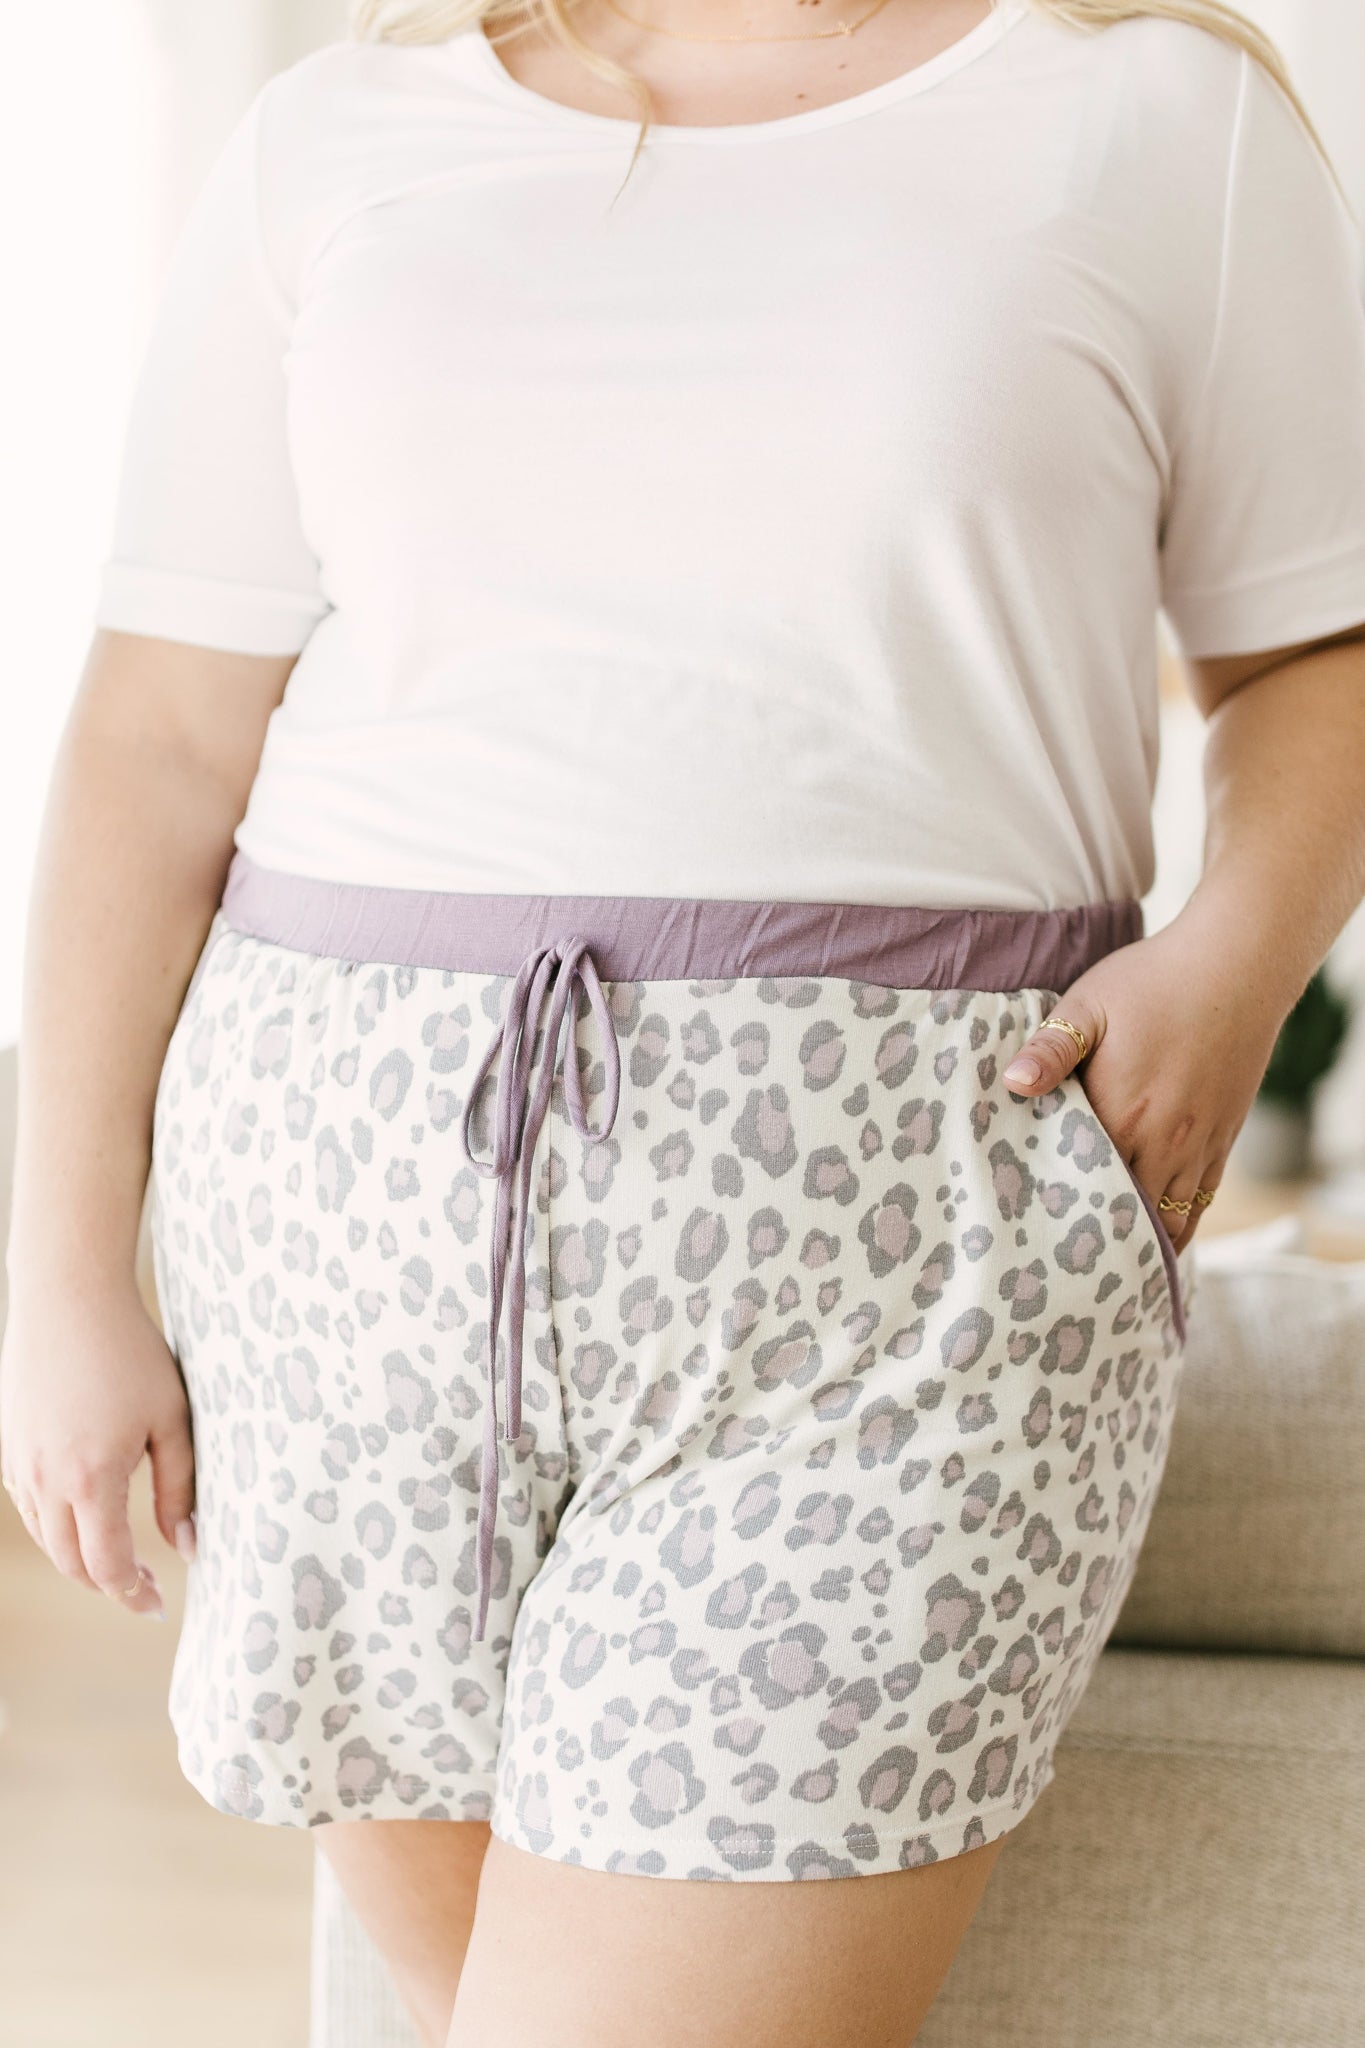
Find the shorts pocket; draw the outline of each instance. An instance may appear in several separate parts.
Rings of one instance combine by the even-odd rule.
[[[1110,1147],[1116,1173],[1131,1188],[1147,1218],[1150,1232],[1163,1262],[1175,1331],[1182,1346],[1186,1338],[1186,1305],[1176,1249],[1162,1221],[1157,1205],[1121,1153],[1116,1140],[1109,1132],[1098,1112],[1080,1075],[1073,1071],[1063,1085],[1073,1084],[1089,1113],[1104,1134]]]

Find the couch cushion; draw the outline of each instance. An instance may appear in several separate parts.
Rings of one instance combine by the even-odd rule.
[[[1107,1648],[1055,1752],[1056,1777],[1007,1842],[941,1992],[917,2039],[917,2048],[1168,2048],[1340,2048],[1360,2039],[1365,1970],[1365,1666],[1336,1660],[1145,1652]]]
[[[1289,1234],[1272,1230],[1194,1242],[1196,1277],[1182,1380],[1167,1465],[1132,1584],[1111,1636],[1115,1643],[1365,1656],[1365,1262],[1336,1263],[1273,1247]]]

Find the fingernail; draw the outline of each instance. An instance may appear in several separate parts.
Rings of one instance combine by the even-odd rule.
[[[159,1607],[154,1609],[141,1610],[146,1617],[156,1619],[160,1621],[165,1622],[168,1618],[163,1607]]]
[[[175,1547],[184,1560],[188,1562],[193,1560],[196,1548],[194,1527],[190,1519],[183,1519],[175,1525],[174,1534]]]
[[[1020,1057],[1009,1064],[1004,1071],[1004,1078],[1007,1082],[1016,1081],[1023,1085],[1029,1085],[1041,1078],[1041,1068],[1038,1062],[1030,1057]]]

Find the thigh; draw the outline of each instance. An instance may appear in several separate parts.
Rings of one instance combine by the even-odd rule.
[[[555,2048],[756,2048],[908,2048],[944,1979],[1005,1841],[1003,1837],[938,1863],[905,1870],[811,1883],[712,1883],[673,1881],[572,1867],[516,1849],[494,1835],[485,1862],[474,1929],[458,1991],[448,2048],[519,2048],[532,2034],[532,2017],[552,2013]]]
[[[381,1955],[426,2047],[443,2048],[473,1919],[489,1832],[486,1822],[403,1821],[331,1824],[317,1830],[316,1847],[330,1862],[350,1906]]]

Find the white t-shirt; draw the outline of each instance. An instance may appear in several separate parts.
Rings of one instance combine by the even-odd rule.
[[[1193,25],[1143,18],[1085,35],[1010,1],[922,67],[838,103],[759,123],[655,128],[624,186],[637,123],[560,106],[514,80],[479,29],[433,46],[340,43],[295,62],[257,93],[182,228],[141,372],[97,622],[224,650],[301,655],[273,716],[237,844],[263,864],[335,880],[442,889],[1051,908],[1145,893],[1151,882],[1158,609],[1191,655],[1261,651],[1365,622],[1365,317],[1350,217],[1289,104],[1255,61]]]

